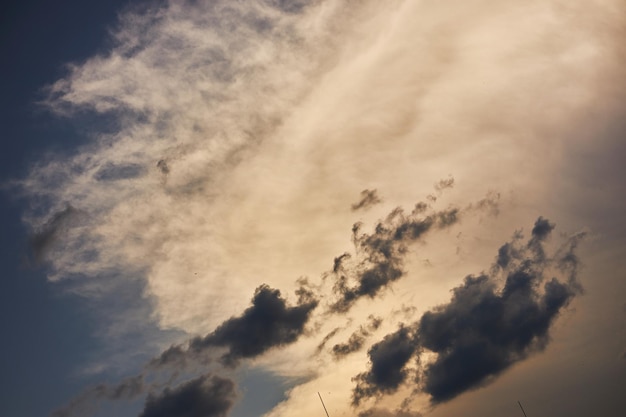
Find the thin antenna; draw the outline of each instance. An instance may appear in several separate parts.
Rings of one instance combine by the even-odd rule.
[[[325,411],[327,416],[328,417],[330,417],[328,412],[326,408],[320,393],[318,391],[318,395]]]
[[[518,404],[522,411],[525,417],[527,417],[527,416],[524,410],[520,401],[518,401]]]

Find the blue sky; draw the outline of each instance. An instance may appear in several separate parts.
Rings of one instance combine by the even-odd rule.
[[[626,369],[624,182],[626,88],[621,69],[626,12],[619,0],[524,2],[441,2],[249,1],[206,1],[178,2],[5,1],[0,12],[2,136],[0,142],[1,296],[0,416],[249,416],[322,415],[319,390],[332,417],[444,417],[464,413],[494,416],[519,414],[518,399],[530,415],[621,415]]]
[[[4,270],[2,282],[2,331],[5,340],[2,358],[2,414],[18,416],[45,415],[65,398],[69,398],[86,381],[70,376],[76,372],[75,363],[86,360],[97,345],[93,339],[94,319],[84,302],[48,285],[43,270],[27,262],[28,234],[20,219],[25,202],[17,200],[13,192],[2,192],[2,263]],[[53,149],[69,149],[82,140],[69,123],[50,116],[35,103],[41,98],[41,88],[62,74],[66,62],[83,59],[103,45],[107,27],[115,21],[117,11],[127,2],[106,2],[90,5],[81,2],[67,1],[52,4],[40,1],[11,2],[2,4],[1,44],[2,52],[2,119],[6,130],[1,143],[2,166],[0,172],[3,182],[21,177],[36,156]]]

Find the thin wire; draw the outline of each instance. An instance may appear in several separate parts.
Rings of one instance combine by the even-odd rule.
[[[527,416],[524,410],[520,401],[518,401],[518,405],[519,405],[525,417],[527,417]]]
[[[325,411],[327,416],[328,417],[330,417],[328,412],[326,408],[320,393],[318,391],[318,395]]]

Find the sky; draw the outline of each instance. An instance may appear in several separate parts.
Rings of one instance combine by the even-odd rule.
[[[622,0],[469,0],[465,1],[225,0],[77,2],[5,1],[0,14],[2,137],[0,144],[1,298],[0,415],[10,417],[225,417],[342,416],[374,417],[529,416],[622,416],[626,403],[626,245],[626,80],[622,66],[626,59],[626,6]]]

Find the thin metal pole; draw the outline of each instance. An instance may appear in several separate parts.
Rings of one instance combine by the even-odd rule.
[[[525,417],[527,417],[527,416],[524,410],[520,401],[518,401],[518,405],[519,405]]]
[[[318,395],[325,411],[327,416],[328,417],[330,417],[328,412],[326,408],[320,393],[318,391]]]

